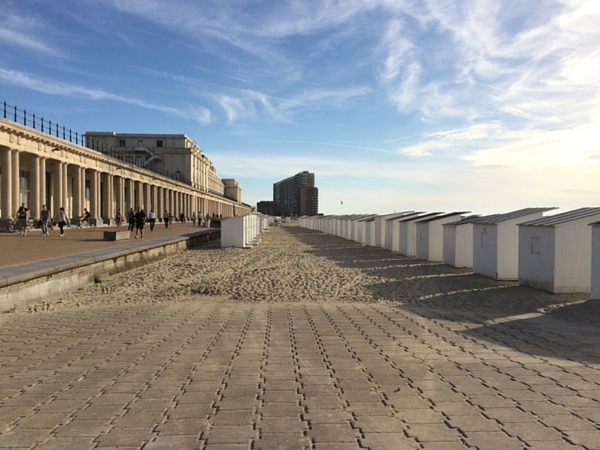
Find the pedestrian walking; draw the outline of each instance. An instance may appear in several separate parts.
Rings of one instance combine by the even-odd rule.
[[[151,210],[148,214],[148,221],[150,226],[150,230],[153,231],[156,220],[156,216],[153,210]]]
[[[66,226],[69,222],[68,216],[66,214],[64,207],[60,207],[58,216],[58,220],[57,220],[60,231],[60,237],[64,237],[64,226]]]
[[[42,234],[44,236],[49,236],[48,229],[49,211],[46,206],[47,205],[42,205],[42,209],[40,213],[40,218]]]
[[[191,218],[193,222],[193,226],[197,225],[196,224],[196,215],[195,210],[193,213],[192,211]]]
[[[140,239],[143,239],[143,230],[146,219],[146,215],[144,211],[139,207],[138,207],[134,217],[135,219],[135,224],[136,230],[134,238],[137,239],[138,237],[138,232],[140,236]]]
[[[168,211],[166,210],[165,210],[163,215],[163,219],[165,227],[166,228],[168,228],[169,224],[169,219],[170,215]]]
[[[17,212],[18,226],[20,232],[20,236],[26,236],[28,229],[28,208],[26,208],[25,203],[22,203]]]
[[[183,224],[185,221],[185,215],[182,211],[182,213],[180,213],[179,218],[181,223]]]
[[[130,208],[127,219],[128,221],[128,231],[132,231],[134,230],[135,220],[135,213],[133,209],[134,208]]]

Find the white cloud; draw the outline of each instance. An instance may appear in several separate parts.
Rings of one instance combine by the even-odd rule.
[[[50,45],[48,37],[49,31],[44,24],[36,18],[20,15],[9,8],[0,10],[0,21],[3,25],[0,28],[0,41],[4,41],[9,45],[14,45],[26,50],[32,51],[54,57],[60,57],[62,53]]]

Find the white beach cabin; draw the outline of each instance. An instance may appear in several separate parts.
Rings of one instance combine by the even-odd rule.
[[[568,293],[591,292],[592,229],[588,226],[592,222],[600,220],[600,208],[583,208],[519,224],[519,283],[532,287],[554,293]]]
[[[396,212],[384,215],[379,215],[375,217],[375,246],[385,248],[386,221],[389,219],[400,216],[408,212],[409,211],[404,211],[400,212]]]
[[[519,229],[516,224],[536,219],[541,218],[544,212],[557,208],[527,208],[516,211],[474,219],[473,242],[473,272],[488,276],[498,280],[517,280],[519,275],[518,268],[519,250],[518,252],[519,241],[518,237]]]
[[[473,219],[480,218],[480,215],[472,215],[458,221],[443,224],[443,262],[454,267],[461,268],[473,268]]]
[[[399,247],[398,252],[402,255],[412,257],[416,257],[416,243],[417,239],[416,224],[417,221],[436,216],[438,216],[443,213],[437,212],[429,213],[418,216],[398,220],[399,230]]]
[[[423,214],[423,212],[408,212],[406,213],[401,213],[394,217],[385,220],[385,247],[387,250],[399,252],[399,221],[406,218],[415,217],[419,215]]]
[[[600,222],[595,222],[590,224],[592,229],[592,247],[591,270],[591,299],[600,299]]]
[[[418,220],[416,222],[416,258],[428,261],[442,261],[443,257],[443,225],[461,218],[466,212],[453,212]]]

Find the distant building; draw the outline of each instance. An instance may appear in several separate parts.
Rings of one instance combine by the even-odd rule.
[[[194,141],[183,134],[140,134],[105,132],[86,132],[86,138],[88,147],[135,166],[149,170],[190,186],[199,192],[197,199],[193,199],[192,204],[184,207],[191,212],[201,212],[205,215],[229,217],[249,212],[248,207],[242,204],[242,191],[236,179],[221,179],[211,161]]]
[[[288,216],[293,216],[316,215],[318,212],[318,189],[314,185],[314,174],[307,171],[303,171],[293,176],[277,182],[273,186],[273,198],[275,215]]]
[[[257,203],[257,211],[260,213],[271,216],[275,216],[275,210],[274,206],[275,206],[273,201],[261,201]]]

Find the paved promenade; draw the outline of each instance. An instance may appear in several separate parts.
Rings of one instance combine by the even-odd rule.
[[[23,237],[16,233],[0,233],[0,247],[6,256],[0,259],[0,268],[13,266],[98,250],[121,247],[136,242],[133,231],[129,240],[111,241],[103,241],[103,231],[122,230],[127,230],[126,226],[117,227],[65,228],[65,234],[61,239],[58,227],[50,231],[49,236],[43,237],[40,230],[34,230]],[[160,239],[179,236],[197,231],[205,230],[207,228],[194,227],[191,222],[181,224],[177,223],[166,229],[162,223],[157,223],[152,232],[147,224],[144,229],[144,239],[139,243]]]
[[[536,313],[513,316],[474,310],[455,310],[386,303],[238,303],[219,300],[128,304],[67,309],[34,314],[3,314],[0,319],[0,449],[201,449],[208,450],[255,449],[352,449],[509,450],[514,449],[567,450],[600,449],[600,327]],[[332,243],[336,238],[313,233],[310,242]],[[20,238],[23,246],[45,238]]]

